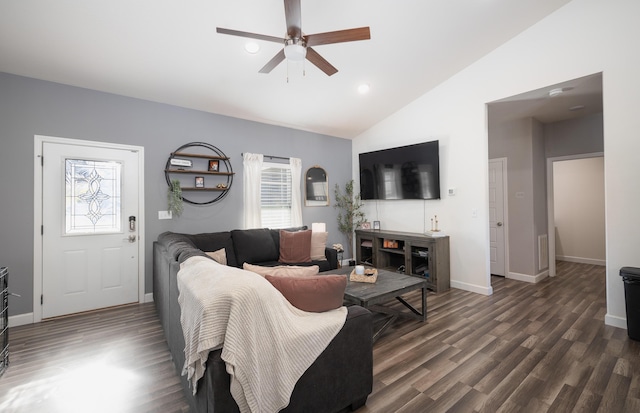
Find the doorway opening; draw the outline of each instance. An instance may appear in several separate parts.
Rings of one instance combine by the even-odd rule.
[[[489,159],[504,158],[508,160],[508,182],[505,192],[505,202],[508,207],[504,212],[505,222],[509,222],[506,236],[505,277],[530,282],[537,282],[546,277],[555,275],[556,240],[555,227],[552,223],[553,213],[552,197],[553,183],[547,180],[554,175],[548,160],[566,157],[583,157],[604,156],[603,132],[602,72],[538,89],[496,101],[487,104]]]

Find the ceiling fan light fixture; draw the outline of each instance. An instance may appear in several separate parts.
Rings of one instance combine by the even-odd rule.
[[[255,54],[260,50],[260,46],[258,43],[254,42],[246,42],[244,48],[246,52],[251,54]]]
[[[294,61],[302,61],[305,59],[307,51],[306,47],[306,43],[302,39],[296,38],[294,39],[287,39],[285,43],[284,50],[285,57],[289,60]]]

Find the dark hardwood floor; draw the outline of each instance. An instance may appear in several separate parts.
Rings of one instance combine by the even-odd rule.
[[[419,412],[640,412],[640,343],[629,339],[625,330],[604,325],[605,305],[605,268],[598,266],[558,262],[558,276],[533,285],[493,276],[494,295],[488,297],[455,289],[441,294],[428,294],[428,322],[398,321],[374,345],[374,390],[367,403],[358,413]],[[10,329],[10,367],[0,379],[0,412],[188,412],[153,305],[144,304],[94,312]],[[419,293],[407,296],[417,306]]]

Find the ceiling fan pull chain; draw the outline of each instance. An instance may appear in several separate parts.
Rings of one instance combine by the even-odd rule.
[[[289,83],[289,69],[290,63],[288,59],[287,61],[287,76],[286,74],[287,83]]]

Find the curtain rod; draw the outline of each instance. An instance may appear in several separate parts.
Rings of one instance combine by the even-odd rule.
[[[287,160],[287,161],[291,159],[288,157],[275,156],[267,155],[263,155],[264,158],[276,159]],[[244,153],[241,153],[242,158],[244,155]]]

